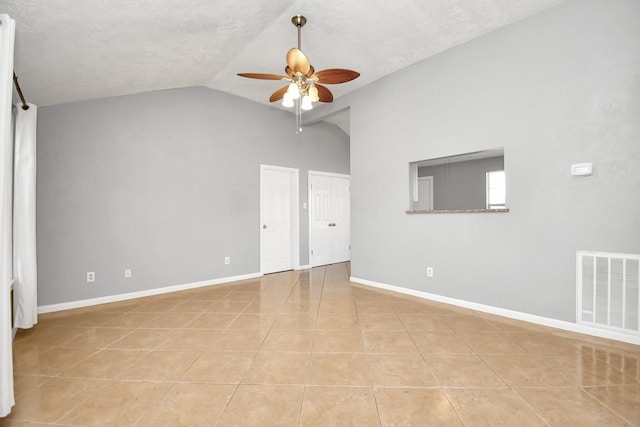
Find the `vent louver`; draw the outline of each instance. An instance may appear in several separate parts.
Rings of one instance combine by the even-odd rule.
[[[576,258],[577,266],[577,323],[632,335],[640,336],[640,255],[621,254],[579,251]]]

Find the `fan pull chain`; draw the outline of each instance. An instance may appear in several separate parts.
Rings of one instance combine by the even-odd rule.
[[[302,96],[296,102],[296,125],[297,127],[296,134],[300,134],[302,132],[301,109]],[[302,23],[301,16],[299,16],[296,24],[297,30],[298,40],[298,44],[297,48],[301,51],[301,30],[302,26],[306,20]]]
[[[296,100],[296,107],[295,105],[296,111],[296,126],[297,128],[296,133],[298,134],[302,132],[301,110],[301,98],[300,98]]]

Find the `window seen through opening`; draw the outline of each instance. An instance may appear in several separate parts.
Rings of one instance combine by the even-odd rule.
[[[502,209],[506,207],[505,199],[506,193],[505,173],[503,169],[499,171],[491,171],[486,173],[486,179],[487,189],[486,193],[487,209]]]

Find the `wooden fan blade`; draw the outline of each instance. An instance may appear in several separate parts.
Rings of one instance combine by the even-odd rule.
[[[318,81],[324,84],[335,84],[344,83],[355,79],[361,75],[358,72],[346,69],[328,69],[319,71],[315,74],[318,78]]]
[[[295,73],[294,72],[288,65],[285,68],[285,73],[291,78],[293,77]]]
[[[288,89],[288,85],[284,87],[279,89],[272,94],[269,100],[271,101],[269,102],[274,102],[279,100],[283,98]]]
[[[330,90],[324,86],[317,84],[315,84],[316,89],[317,87],[318,93],[319,101],[328,103],[333,101],[333,96]]]
[[[295,72],[300,72],[305,76],[309,71],[311,66],[306,56],[302,51],[296,48],[293,48],[288,51],[286,58],[287,65]]]
[[[238,76],[249,78],[259,79],[270,80],[280,80],[284,79],[287,80],[287,77],[273,74],[255,73],[238,73]]]
[[[305,77],[310,78],[315,72],[315,70],[313,66],[310,66],[310,70],[305,74]]]

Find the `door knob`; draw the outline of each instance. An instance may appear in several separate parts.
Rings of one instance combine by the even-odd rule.
[[[262,227],[264,229],[268,228],[266,227],[268,226],[263,224]]]

